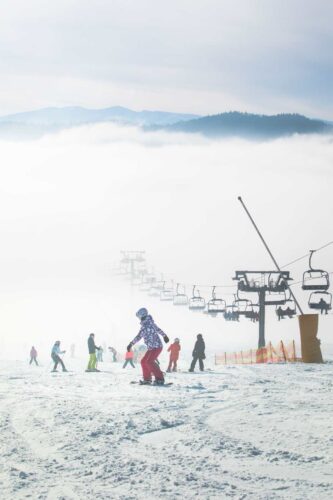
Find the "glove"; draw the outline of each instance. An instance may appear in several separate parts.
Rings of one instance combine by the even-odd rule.
[[[167,343],[169,342],[169,339],[167,335],[165,335],[164,338],[164,342]]]
[[[127,352],[130,352],[132,347],[132,343],[131,343],[129,344],[128,344],[127,348]]]

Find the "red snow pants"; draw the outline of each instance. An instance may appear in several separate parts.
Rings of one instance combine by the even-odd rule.
[[[143,374],[143,379],[149,381],[152,379],[153,374],[157,380],[164,380],[163,374],[158,365],[156,361],[158,357],[162,351],[162,346],[161,348],[157,348],[147,351],[143,357],[141,361],[142,370]]]

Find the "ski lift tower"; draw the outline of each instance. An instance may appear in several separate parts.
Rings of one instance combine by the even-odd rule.
[[[129,265],[130,269],[129,268],[129,272],[132,278],[135,276],[135,268],[136,264],[138,264],[142,265],[145,261],[145,251],[134,251],[132,250],[128,251],[125,250],[121,251],[122,256],[121,263],[122,264]]]
[[[234,280],[238,281],[238,291],[248,293],[258,293],[259,317],[259,331],[258,348],[265,347],[265,307],[271,305],[277,306],[285,304],[287,299],[286,294],[286,290],[290,288],[288,283],[291,279],[288,271],[236,271]]]

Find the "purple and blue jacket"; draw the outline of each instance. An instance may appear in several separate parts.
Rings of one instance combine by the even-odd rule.
[[[152,349],[162,348],[162,344],[161,340],[159,336],[163,337],[166,335],[154,322],[152,317],[149,314],[145,319],[141,321],[141,328],[137,336],[132,340],[131,344],[133,345],[137,343],[141,339],[143,339],[146,345],[148,350],[154,350]]]

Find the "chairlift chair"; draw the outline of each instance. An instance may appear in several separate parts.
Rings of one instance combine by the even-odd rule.
[[[135,259],[137,263],[142,262],[146,261],[145,260],[145,259],[142,253],[137,253],[135,257]]]
[[[332,294],[326,291],[315,291],[310,294],[310,295],[308,303],[309,308],[312,309],[319,310],[321,314],[328,314],[328,311],[332,309]]]
[[[233,305],[237,307],[239,316],[240,315],[242,315],[246,316],[246,315],[251,309],[252,305],[252,301],[249,299],[244,298],[240,298],[237,294],[233,303]]]
[[[220,313],[221,314],[225,313],[226,307],[226,301],[221,298],[217,298],[215,292],[215,287],[216,289],[215,285],[212,290],[212,298],[208,301],[207,306],[207,313],[212,315],[215,316]]]
[[[160,297],[160,293],[162,289],[163,291],[164,285],[164,283],[163,278],[160,280],[154,280],[148,293],[149,296],[154,297]]]
[[[319,269],[313,269],[311,263],[313,254],[316,250],[310,250],[309,265],[309,269],[303,273],[302,290],[319,291],[327,291],[330,285],[329,275],[326,271]]]
[[[294,300],[291,295],[291,291],[288,300],[287,298],[284,304],[278,305],[276,307],[276,311],[275,311],[279,321],[285,318],[286,317],[293,318],[297,313],[296,304]]]
[[[180,290],[180,285],[181,284],[177,283],[176,288],[176,292],[174,296],[173,297],[173,305],[178,306],[187,306],[189,302],[188,296],[187,296],[185,292],[186,292],[185,286],[183,286],[182,291],[183,292],[178,291]]]
[[[140,291],[149,292],[154,281],[155,277],[152,275],[147,275],[145,276],[144,276],[140,286],[139,287]]]
[[[206,307],[206,302],[204,298],[200,296],[200,294],[199,290],[196,290],[196,285],[193,286],[192,296],[189,300],[189,309],[193,311],[203,311]]]
[[[164,280],[163,284],[163,288],[160,292],[160,300],[163,301],[172,301],[173,299],[174,293],[173,284],[172,282],[172,286],[168,288],[165,285],[166,282]]]
[[[265,298],[265,305],[269,306],[270,305],[276,305],[274,306],[284,305],[286,301],[286,293],[284,292],[273,292],[271,291],[266,293]]]
[[[267,285],[267,290],[268,292],[277,293],[282,293],[286,291],[288,287],[288,284],[286,280],[283,272],[280,273],[276,271],[269,274]]]
[[[156,286],[156,282],[153,282],[151,285],[150,290],[149,288],[148,295],[151,297],[159,297],[160,295],[160,291]]]
[[[233,304],[226,305],[226,309],[224,313],[224,319],[227,321],[239,321],[239,315],[238,306],[233,303]]]
[[[252,304],[250,308],[245,313],[245,318],[249,319],[253,322],[255,322],[259,321],[259,305],[257,304]]]
[[[131,277],[131,285],[134,286],[140,286],[142,283],[143,279],[142,274],[137,272],[138,273],[134,273]]]

